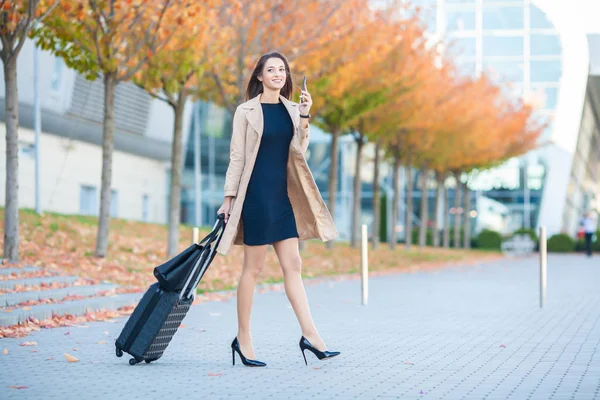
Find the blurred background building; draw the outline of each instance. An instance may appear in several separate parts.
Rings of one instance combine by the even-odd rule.
[[[444,38],[448,45],[445,50],[457,61],[460,73],[466,76],[477,77],[484,73],[503,86],[506,93],[534,105],[537,110],[537,117],[548,124],[541,138],[542,147],[520,158],[510,160],[500,167],[480,174],[471,186],[479,194],[506,205],[507,212],[503,231],[510,232],[522,227],[535,227],[540,224],[547,225],[550,234],[564,231],[573,235],[583,213],[588,210],[600,211],[600,76],[600,35],[587,34],[581,18],[582,13],[576,2],[559,2],[538,0],[415,0],[433,38]]]
[[[587,34],[579,19],[578,8],[565,2],[517,0],[415,0],[433,38],[443,38],[448,44],[446,51],[456,58],[461,75],[472,78],[486,72],[511,95],[537,105],[537,118],[549,122],[542,138],[543,146],[521,158],[510,160],[499,168],[480,173],[473,182],[472,211],[474,231],[486,228],[507,232],[523,227],[548,226],[549,234],[564,231],[574,235],[579,218],[586,209],[600,210],[600,35]],[[62,61],[44,52],[40,52],[39,84],[42,116],[41,155],[41,201],[43,210],[65,213],[97,215],[101,175],[103,86],[101,81],[90,82],[66,67]],[[153,98],[130,82],[117,87],[112,216],[165,224],[167,212],[173,112],[167,104]],[[181,222],[210,224],[223,198],[224,177],[228,162],[231,119],[229,113],[211,103],[199,102],[187,105],[184,121],[184,156]],[[33,144],[34,95],[33,84],[33,43],[28,41],[19,58],[18,71],[20,103],[20,206],[33,208],[35,202]],[[349,238],[355,145],[351,136],[343,136],[339,144],[339,167],[336,221],[342,238]],[[314,126],[307,158],[323,197],[327,200],[330,136]],[[374,150],[368,146],[362,180],[362,223],[372,223],[372,168],[368,162]],[[382,189],[384,209],[390,216],[391,170],[384,165]],[[196,148],[200,149],[200,192],[196,190],[194,162]],[[421,197],[418,171],[411,171],[415,176],[414,200],[416,205]],[[4,120],[4,86],[0,79],[0,120]],[[401,200],[401,218],[394,229],[404,232],[404,212]],[[200,215],[195,212],[197,191],[200,196]],[[3,205],[5,187],[0,185],[0,201]],[[5,158],[5,141],[1,141],[0,154]],[[0,163],[0,175],[5,176],[5,161]],[[415,207],[415,225],[419,224],[418,207]],[[434,209],[430,200],[430,214],[443,211]],[[433,200],[433,189],[425,193]],[[454,196],[450,189],[450,204]]]

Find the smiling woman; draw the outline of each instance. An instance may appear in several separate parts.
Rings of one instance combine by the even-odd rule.
[[[217,252],[225,255],[233,244],[244,244],[243,267],[237,290],[238,314],[238,333],[231,345],[234,364],[236,351],[244,365],[256,367],[267,365],[255,359],[250,330],[250,315],[256,283],[265,263],[268,245],[273,245],[283,271],[285,290],[299,322],[302,334],[299,344],[301,351],[309,350],[319,359],[332,358],[340,353],[327,351],[311,317],[301,275],[302,265],[297,242],[315,237],[325,241],[334,239],[338,234],[330,214],[320,194],[304,156],[308,145],[310,108],[313,100],[306,89],[301,90],[300,105],[290,101],[293,89],[291,73],[286,59],[281,53],[267,53],[260,58],[247,85],[247,101],[239,106],[235,112],[230,150],[230,162],[227,170],[224,190],[225,200],[218,212],[225,214],[227,225]]]

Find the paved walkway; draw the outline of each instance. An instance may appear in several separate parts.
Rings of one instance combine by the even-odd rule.
[[[299,337],[297,323],[283,291],[256,295],[252,319],[255,350],[260,359],[269,363],[265,369],[251,369],[238,364],[232,368],[229,345],[236,331],[235,298],[228,301],[204,304],[193,307],[163,358],[152,364],[129,365],[126,357],[116,358],[113,343],[125,321],[91,323],[87,326],[44,330],[23,339],[0,339],[0,349],[8,348],[8,354],[0,356],[0,398],[59,399],[123,398],[128,399],[190,398],[225,399],[307,399],[371,399],[375,398],[428,399],[600,399],[600,258],[550,255],[549,261],[547,305],[539,309],[537,258],[500,261],[474,267],[454,268],[434,273],[404,274],[371,278],[369,306],[360,306],[360,280],[310,284],[307,289],[315,320],[329,347],[343,353],[337,358],[322,363],[308,353],[309,367],[305,366],[297,344]],[[63,356],[65,352],[78,357],[80,362],[68,363]],[[19,346],[25,341],[37,341],[37,347]],[[21,390],[9,386],[27,386]]]

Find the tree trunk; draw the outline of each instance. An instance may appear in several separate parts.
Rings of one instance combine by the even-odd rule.
[[[442,188],[443,185],[442,174],[437,171],[436,170],[435,175],[436,185],[434,206],[433,225],[433,247],[440,247],[440,239],[439,216],[439,212],[441,200]]]
[[[423,166],[421,174],[421,210],[420,208],[421,219],[419,235],[419,247],[425,247],[426,245],[428,222],[428,190],[427,186],[428,176],[428,171],[427,166]]]
[[[471,238],[470,231],[471,226],[470,224],[471,220],[470,215],[470,192],[467,183],[463,184],[464,214],[463,212],[464,218],[464,227],[463,246],[466,250],[470,248],[470,236]]]
[[[16,54],[4,61],[5,93],[6,154],[6,168],[5,201],[4,242],[3,253],[5,258],[12,262],[18,261],[19,234],[18,195],[19,186],[18,183],[18,137],[19,121],[17,75],[17,57]]]
[[[355,248],[358,247],[359,239],[358,241],[359,231],[361,204],[361,176],[362,151],[364,144],[361,134],[356,142],[357,144],[356,160],[354,181],[353,190],[353,205],[352,220],[351,224],[352,228],[351,237],[351,247]]]
[[[443,236],[443,248],[450,248],[450,225],[449,202],[448,189],[445,183],[446,179],[446,175],[444,174],[440,183],[442,185],[443,205],[443,217],[444,221]]]
[[[461,207],[460,195],[461,181],[460,183],[459,173],[456,173],[455,176],[456,183],[455,190],[454,207],[455,211],[454,216],[454,239],[453,244],[455,248],[460,248],[460,240],[461,222],[460,205]]]
[[[339,130],[335,129],[331,133],[332,137],[330,151],[330,159],[331,161],[329,173],[328,198],[328,207],[331,214],[335,222],[335,207],[337,187],[338,163],[338,148]],[[326,246],[328,249],[332,249],[334,244],[333,240],[326,242]]]
[[[174,125],[171,164],[170,193],[169,202],[168,239],[167,256],[171,258],[178,254],[179,230],[181,207],[181,181],[183,162],[182,154],[183,150],[182,130],[183,126],[183,114],[187,96],[182,89],[178,94],[177,103],[173,106],[174,114]]]
[[[380,187],[379,183],[380,165],[381,140],[377,140],[375,148],[374,168],[373,185],[373,213],[374,215],[372,231],[372,248],[377,249],[379,245],[379,236],[380,224],[381,210]]]
[[[413,183],[410,164],[405,165],[406,175],[406,211],[405,234],[406,236],[405,247],[408,251],[411,247],[412,243],[412,222],[413,200]]]
[[[104,75],[104,109],[102,155],[102,168],[99,221],[95,253],[96,257],[105,257],[107,253],[110,218],[111,188],[112,178],[112,158],[114,146],[114,130],[115,124],[114,113],[115,93],[117,84],[116,73],[112,72]]]
[[[391,232],[391,236],[389,242],[390,249],[394,250],[397,242],[397,232],[396,228],[398,223],[399,211],[399,200],[400,192],[399,175],[401,163],[400,162],[400,158],[397,154],[394,159],[393,172],[393,198],[392,211]]]

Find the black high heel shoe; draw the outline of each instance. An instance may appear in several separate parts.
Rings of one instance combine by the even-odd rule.
[[[307,350],[311,351],[319,360],[322,360],[332,358],[340,354],[340,352],[334,351],[321,351],[316,349],[303,335],[300,340],[299,345],[303,355],[306,366],[307,364],[306,357],[304,351]]]
[[[235,365],[235,352],[237,351],[243,364],[247,366],[254,367],[262,367],[266,366],[266,363],[256,360],[247,359],[242,353],[239,344],[237,337],[233,340],[233,341],[231,345],[232,351],[232,357],[233,365]]]

